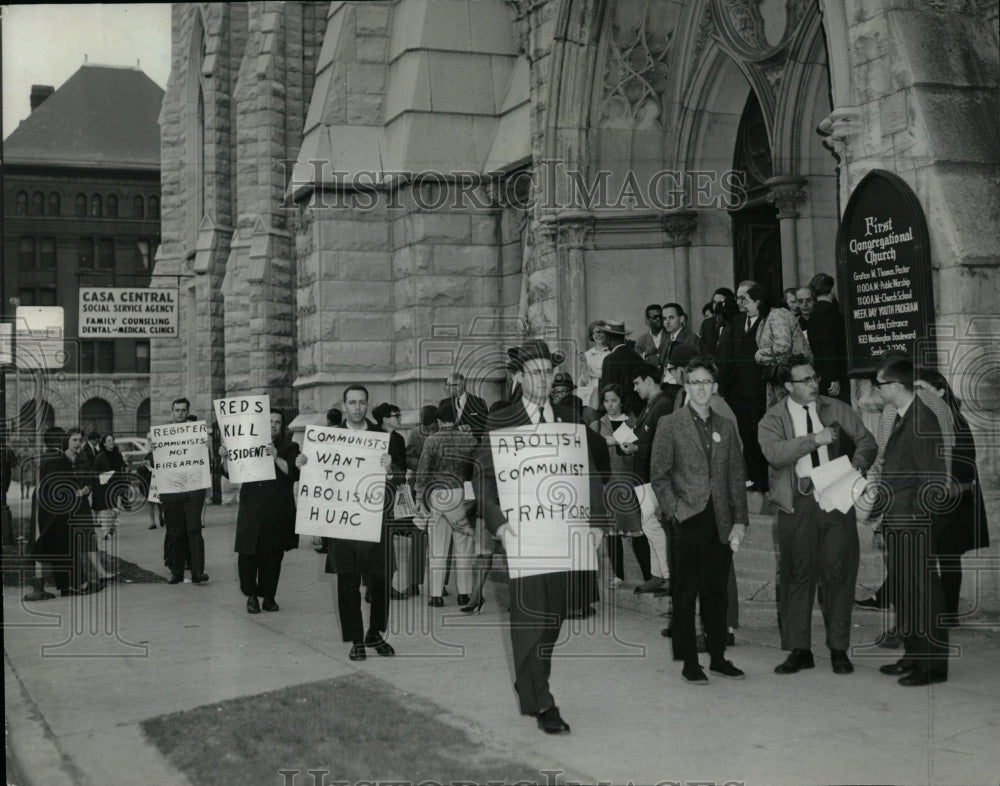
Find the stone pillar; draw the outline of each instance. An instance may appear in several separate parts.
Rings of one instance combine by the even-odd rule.
[[[860,110],[855,107],[838,107],[833,110],[820,124],[817,130],[827,138],[824,144],[833,154],[837,161],[839,201],[842,210],[847,203],[851,190],[847,174],[850,161],[850,145],[861,132]]]
[[[587,324],[586,307],[586,281],[584,251],[594,233],[594,216],[585,212],[562,213],[556,218],[558,234],[557,245],[558,326],[561,338],[567,338],[584,343]]]
[[[803,278],[806,274],[804,263],[799,259],[797,236],[798,207],[806,200],[806,179],[798,176],[790,175],[780,175],[768,179],[764,185],[771,190],[766,200],[777,208],[781,238],[783,288],[804,283]]]
[[[675,288],[675,301],[685,305],[692,313],[696,311],[696,305],[692,299],[692,272],[689,250],[693,233],[697,224],[697,212],[689,209],[680,209],[663,215],[663,228],[674,250]]]

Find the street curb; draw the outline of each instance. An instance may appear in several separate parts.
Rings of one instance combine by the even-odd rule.
[[[56,783],[86,784],[81,772],[59,748],[54,734],[30,697],[10,661],[6,650],[4,656],[5,706],[5,742],[7,766],[7,782],[19,786],[40,786]]]

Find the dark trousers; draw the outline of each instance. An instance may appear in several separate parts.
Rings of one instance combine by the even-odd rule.
[[[360,642],[365,638],[361,604],[361,572],[337,572],[338,605],[343,641]],[[386,631],[389,606],[389,579],[384,572],[373,572],[369,570],[365,575],[366,585],[371,594],[369,632],[373,637]]]
[[[241,592],[248,597],[262,597],[268,599],[274,599],[277,589],[284,552],[281,548],[274,551],[257,554],[238,554],[238,570]]]
[[[838,511],[823,512],[811,493],[803,495],[796,492],[794,499],[795,513],[778,512],[779,584],[780,629],[782,649],[811,650],[812,610],[818,581],[822,588],[822,609],[827,633],[826,644],[831,649],[846,651],[850,645],[851,621],[860,550],[854,513],[842,514]]]
[[[510,625],[516,689],[522,714],[535,714],[555,705],[549,686],[552,650],[557,639],[566,613],[570,574],[565,571],[509,580],[510,600]]]
[[[751,401],[748,405],[737,400],[728,402],[732,407],[737,418],[737,423],[739,434],[743,447],[743,453],[746,466],[748,479],[756,485],[760,491],[768,490],[768,465],[760,447],[758,439],[758,425],[766,410],[766,404],[762,402],[758,407]]]
[[[673,606],[672,630],[673,654],[687,666],[698,666],[698,659],[695,628],[695,606],[700,597],[701,614],[707,646],[713,663],[724,660],[726,642],[727,606],[727,588],[732,562],[732,552],[729,544],[720,542],[713,506],[711,499],[705,509],[700,513],[673,526],[674,555],[672,562]]]
[[[894,517],[886,514],[883,519],[888,569],[887,580],[890,600],[895,605],[897,631],[904,637],[905,659],[915,662],[919,668],[943,674],[948,672],[948,631],[940,626],[940,617],[945,611],[942,586],[931,551],[932,533],[931,524],[916,517]]]
[[[608,534],[606,538],[608,560],[610,562],[613,574],[616,578],[624,580],[624,571],[623,548],[622,539],[620,535]]]
[[[166,528],[165,538],[166,556],[169,569],[174,576],[183,576],[186,557],[190,556],[190,564],[192,576],[204,573],[205,562],[204,551],[204,544],[201,527],[201,519],[204,502],[204,494],[184,495],[179,499],[162,503]]]
[[[632,549],[638,563],[643,581],[648,581],[652,578],[651,567],[651,554],[648,540],[644,534],[639,534],[629,538]],[[668,556],[669,554],[669,543],[668,545]]]

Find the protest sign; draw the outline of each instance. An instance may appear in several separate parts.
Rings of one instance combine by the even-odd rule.
[[[589,460],[585,428],[582,424],[553,423],[494,431],[489,435],[500,508],[511,531],[504,539],[511,576],[516,578],[563,571],[596,569],[596,539],[589,526],[590,515]]]
[[[152,426],[150,433],[159,494],[187,492],[211,487],[211,479],[207,441],[208,431],[205,420]]]
[[[257,481],[272,480],[276,478],[274,459],[265,450],[271,444],[269,395],[218,399],[213,401],[213,406],[227,453],[229,481],[238,484]]]
[[[376,542],[380,540],[386,489],[386,471],[381,464],[381,455],[388,453],[389,433],[307,425],[305,431],[302,453],[308,461],[301,469],[297,496],[296,533],[359,541]]]

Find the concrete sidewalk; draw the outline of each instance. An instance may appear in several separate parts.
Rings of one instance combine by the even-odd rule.
[[[781,660],[772,602],[741,602],[742,627],[728,656],[748,674],[742,682],[713,679],[708,687],[687,686],[670,657],[669,641],[659,636],[667,601],[639,600],[628,590],[603,591],[600,616],[567,624],[553,667],[553,691],[573,732],[550,738],[518,714],[512,686],[503,583],[490,581],[483,614],[471,617],[457,613],[453,594],[444,609],[428,609],[425,597],[392,603],[390,635],[398,657],[353,664],[339,635],[333,579],[307,543],[285,556],[276,614],[247,615],[238,587],[232,544],[236,507],[209,507],[205,532],[209,585],[123,584],[92,596],[23,604],[17,591],[4,593],[7,747],[24,782],[171,786],[188,783],[143,736],[139,723],[151,717],[292,685],[364,671],[437,706],[442,717],[543,771],[562,771],[561,779],[586,783],[739,782],[750,784],[859,783],[993,784],[1000,769],[996,730],[1000,724],[1000,682],[995,675],[1000,639],[996,628],[961,629],[952,638],[961,647],[947,684],[908,690],[876,670],[900,652],[863,647],[854,653],[856,674],[838,677],[830,672],[818,612],[814,636],[817,669],[781,678],[772,671]],[[124,517],[116,540],[120,556],[162,575],[162,530],[150,531],[145,513]],[[879,613],[855,613],[856,646],[871,642],[882,628]]]

